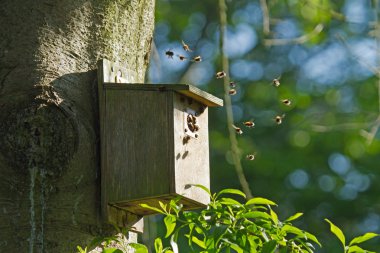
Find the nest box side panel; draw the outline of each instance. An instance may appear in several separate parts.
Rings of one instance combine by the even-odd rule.
[[[102,195],[107,203],[113,204],[129,200],[143,198],[170,193],[171,183],[170,176],[173,166],[172,157],[172,139],[169,135],[173,132],[172,115],[171,111],[173,106],[168,99],[169,95],[167,92],[163,92],[136,90],[116,90],[108,89],[105,93],[106,106],[105,111],[105,131],[107,136],[106,141],[106,160],[104,168],[102,168],[102,178],[105,186],[102,190]]]
[[[208,108],[204,105],[190,98],[176,92],[174,100],[174,120],[175,124],[174,128],[175,148],[174,152],[175,160],[175,189],[176,193],[201,203],[205,204],[209,203],[209,196],[202,189],[193,186],[189,187],[190,184],[200,184],[208,188],[210,187],[209,158],[208,123]],[[194,122],[189,122],[192,118]]]

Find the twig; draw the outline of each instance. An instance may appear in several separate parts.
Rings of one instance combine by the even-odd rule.
[[[380,70],[377,68],[375,73],[378,79],[378,109],[379,113],[377,118],[374,123],[374,124],[370,130],[370,131],[366,137],[367,137],[367,145],[370,145],[373,141],[380,126]],[[380,64],[380,34],[379,13],[379,0],[375,0],[374,2],[375,6],[375,12],[376,32],[376,42],[377,60],[379,66]]]
[[[313,131],[322,133],[335,131],[350,130],[362,129],[364,127],[369,127],[367,126],[371,124],[369,123],[346,123],[342,124],[339,124],[330,126],[322,125],[311,125],[312,132]],[[366,126],[363,126],[364,125]]]
[[[350,54],[351,57],[360,64],[362,65],[373,73],[374,75],[379,76],[379,70],[376,68],[372,66],[367,62],[361,59],[352,53],[352,49],[348,44],[346,40],[340,35],[336,35],[336,36],[342,43],[347,49]]]
[[[224,42],[225,31],[227,23],[227,9],[226,5],[225,0],[219,0],[220,22],[220,48],[222,60],[222,66],[227,75],[224,79],[224,91],[225,105],[227,117],[227,121],[231,146],[233,160],[235,167],[236,172],[243,191],[246,194],[247,198],[252,198],[252,194],[251,192],[242,167],[240,159],[241,155],[239,149],[235,131],[233,128],[233,115],[231,99],[229,93],[229,63],[227,58],[224,52],[224,48],[225,40]]]
[[[270,33],[270,19],[268,6],[266,0],[260,0],[261,10],[262,8],[263,24],[263,32],[265,35],[269,35]]]
[[[369,145],[372,143],[375,136],[380,126],[380,115],[378,115],[378,116],[374,123],[369,132],[364,130],[361,131],[361,135],[366,139],[366,144]]]
[[[323,31],[324,27],[322,24],[318,24],[310,33],[302,35],[302,36],[294,38],[288,39],[265,39],[264,41],[264,45],[267,46],[277,46],[295,44],[302,44],[308,41]]]

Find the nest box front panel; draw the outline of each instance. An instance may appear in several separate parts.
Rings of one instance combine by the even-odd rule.
[[[209,169],[209,152],[208,129],[208,107],[189,97],[176,93],[174,97],[174,146],[175,168],[175,189],[176,193],[183,196],[206,205],[209,201],[209,196],[201,189],[190,185],[194,184],[200,184],[208,188],[210,184]]]
[[[107,167],[102,170],[102,177],[106,184],[103,194],[108,197],[108,202],[111,203],[160,195],[169,193],[172,186],[171,180],[173,168],[171,147],[173,146],[171,137],[173,132],[172,105],[168,100],[168,92],[163,92],[136,90],[114,90],[108,89],[105,95],[106,100],[105,119],[105,130],[111,138],[106,139],[106,151]]]

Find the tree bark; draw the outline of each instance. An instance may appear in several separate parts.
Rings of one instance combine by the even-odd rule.
[[[0,252],[75,252],[76,245],[84,245],[96,236],[105,232],[106,228],[100,214],[99,122],[96,75],[96,64],[99,59],[106,58],[136,72],[137,76],[136,82],[143,82],[146,68],[148,64],[154,21],[154,0],[2,0],[0,6],[0,207]]]

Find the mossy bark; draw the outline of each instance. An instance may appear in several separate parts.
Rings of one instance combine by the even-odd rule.
[[[100,215],[99,132],[96,69],[96,64],[99,59],[106,58],[137,72],[136,82],[143,82],[146,68],[148,63],[154,22],[154,0],[37,0],[33,1],[13,0],[3,0],[0,6],[0,181],[0,252],[75,252],[76,245],[83,245],[106,230]]]

